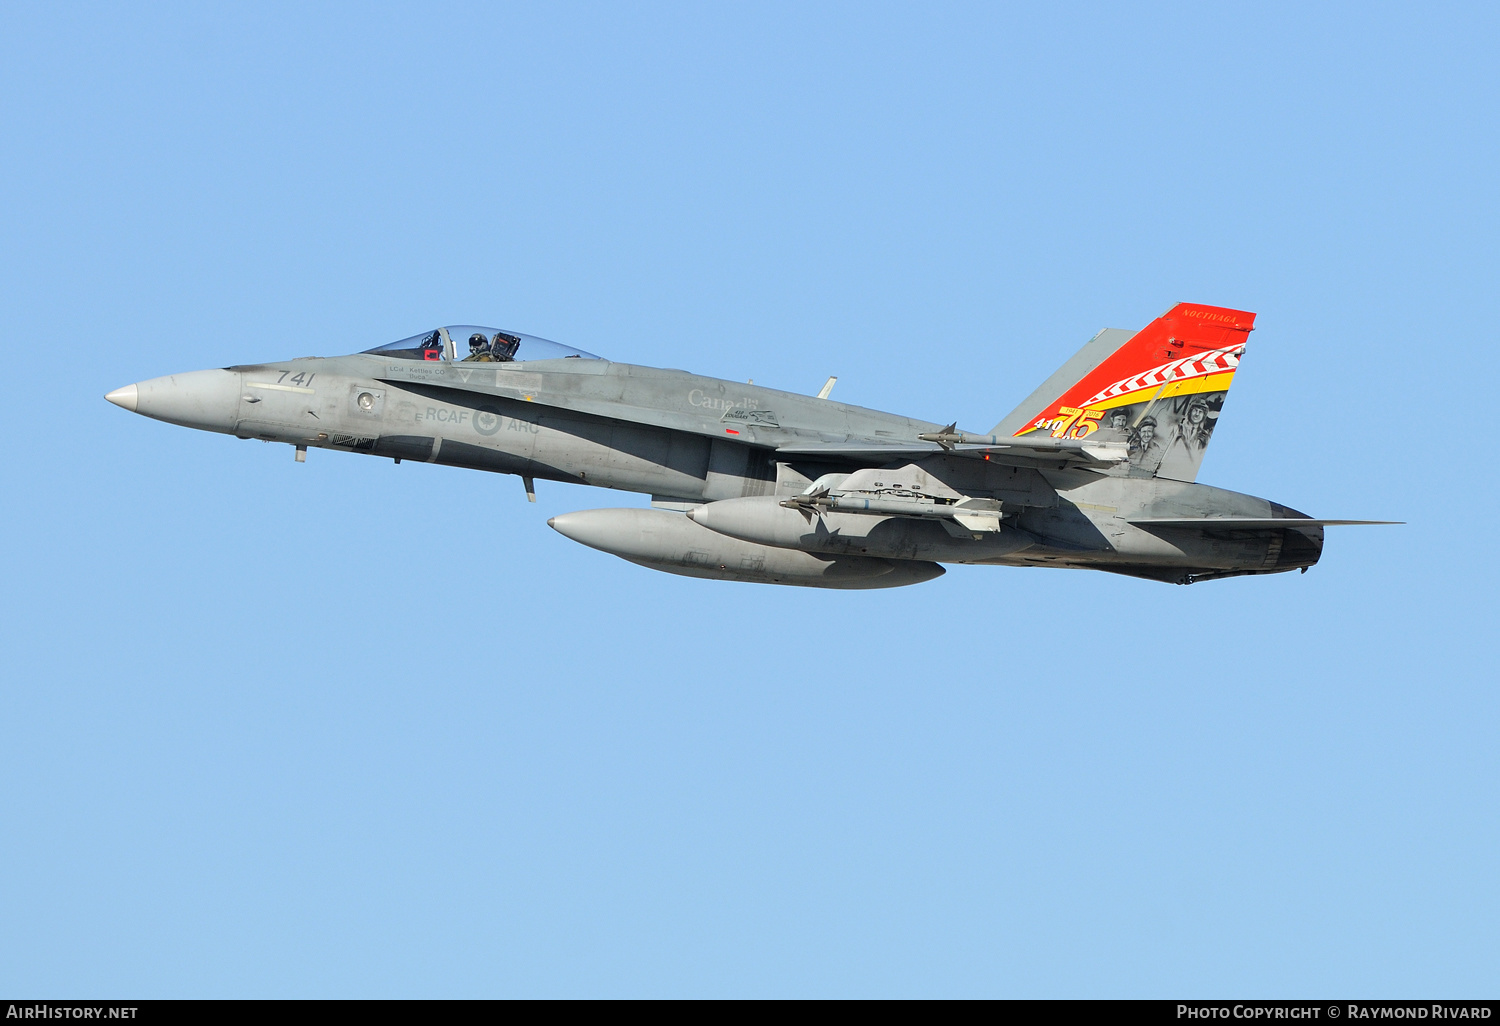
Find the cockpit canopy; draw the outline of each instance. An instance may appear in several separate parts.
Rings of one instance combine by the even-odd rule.
[[[449,325],[365,351],[371,354],[404,359],[432,361],[483,362],[504,362],[569,358],[600,359],[596,355],[542,338],[495,328],[472,325]]]

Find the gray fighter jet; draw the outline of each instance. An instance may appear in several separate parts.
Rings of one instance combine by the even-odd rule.
[[[1373,522],[1317,520],[1269,500],[1194,483],[1254,322],[1253,313],[1181,303],[1140,331],[1103,330],[995,427],[982,434],[831,401],[832,377],[815,397],[671,370],[617,363],[534,336],[479,326],[446,326],[357,354],[193,371],[126,385],[105,398],[128,410],[178,425],[292,445],[299,463],[312,447],[519,475],[533,501],[535,478],[649,494],[652,508],[589,509],[554,517],[548,524],[571,539],[653,569],[700,578],[846,589],[894,587],[935,579],[947,563],[1086,568],[1174,583],[1306,569],[1320,559],[1325,525]]]

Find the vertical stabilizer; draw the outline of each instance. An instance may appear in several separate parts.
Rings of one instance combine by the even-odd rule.
[[[1031,435],[1127,443],[1134,472],[1185,481],[1194,481],[1254,323],[1254,313],[1197,304],[1179,304],[1135,334],[1109,329],[1098,335],[993,430],[992,434]]]

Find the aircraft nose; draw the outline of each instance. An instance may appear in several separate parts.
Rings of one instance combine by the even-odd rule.
[[[228,370],[213,369],[171,375],[128,385],[110,392],[105,398],[116,405],[139,414],[179,425],[211,431],[232,432],[236,425],[240,387],[240,374]]]
[[[610,544],[618,545],[619,539],[615,533],[618,528],[617,519],[610,514],[619,514],[621,510],[581,510],[556,515],[547,521],[548,526],[571,540],[592,547],[609,551]]]
[[[105,397],[107,401],[132,412],[136,412],[138,400],[138,388],[136,384],[129,384],[109,392]]]
[[[555,516],[547,520],[547,525],[565,536],[575,541],[580,540],[578,536],[581,518],[571,513],[566,513]]]

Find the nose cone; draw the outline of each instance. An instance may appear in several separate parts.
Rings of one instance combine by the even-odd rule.
[[[105,395],[107,400],[127,410],[170,423],[209,431],[233,432],[236,424],[241,383],[239,373],[221,369],[213,369],[166,376],[122,387]]]
[[[596,549],[629,558],[662,558],[662,554],[672,552],[701,535],[713,537],[677,515],[662,512],[661,510],[625,509],[599,509],[568,512],[549,519],[549,526],[571,540]],[[684,528],[689,532],[685,541],[680,535]]]
[[[560,514],[547,520],[547,525],[572,540],[599,549],[609,542],[609,520],[594,515],[597,511],[588,510]]]
[[[116,389],[105,395],[106,400],[120,407],[133,412],[137,410],[138,394],[137,385],[131,384]]]

